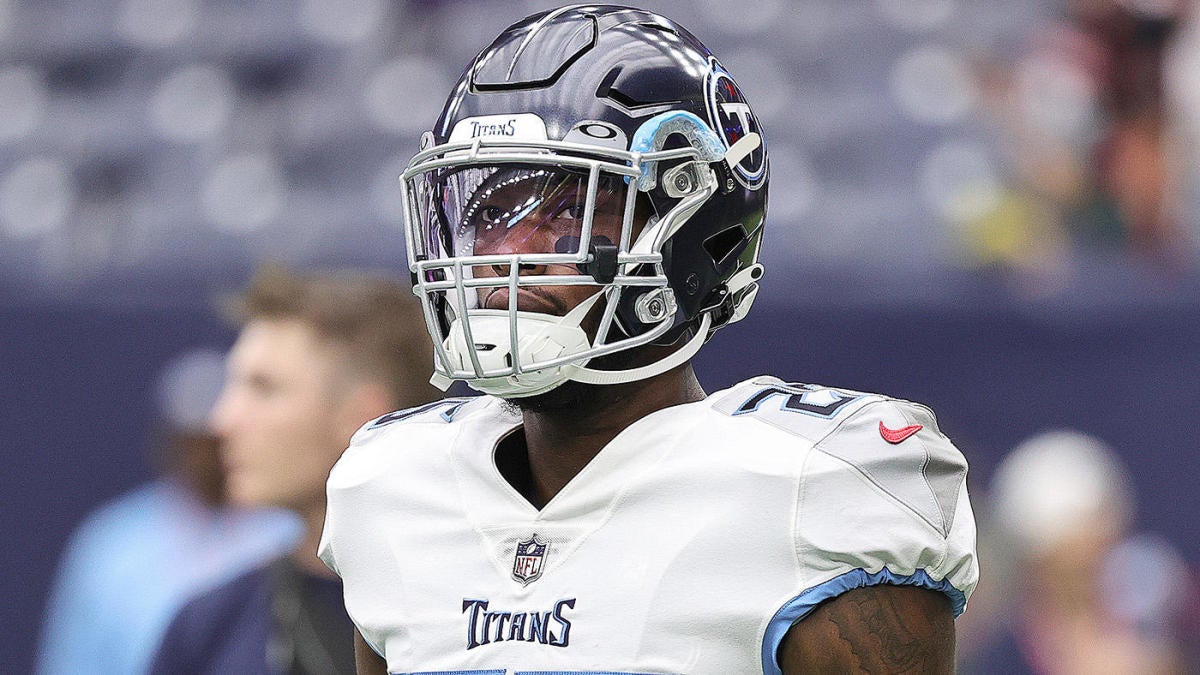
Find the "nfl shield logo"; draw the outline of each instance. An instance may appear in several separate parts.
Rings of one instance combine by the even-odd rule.
[[[529,540],[518,542],[517,546],[512,574],[514,579],[526,585],[541,577],[548,544],[538,541],[535,533]]]

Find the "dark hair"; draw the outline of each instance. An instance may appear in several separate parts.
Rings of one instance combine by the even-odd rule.
[[[276,265],[259,269],[245,291],[224,305],[225,313],[240,326],[256,318],[300,320],[310,325],[324,338],[343,348],[349,365],[358,374],[385,384],[393,395],[395,405],[401,409],[439,398],[440,392],[426,381],[432,369],[432,346],[419,306],[408,285],[363,272],[297,273]]]

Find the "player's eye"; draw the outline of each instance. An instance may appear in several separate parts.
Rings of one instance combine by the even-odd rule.
[[[478,210],[478,222],[487,229],[491,229],[492,226],[500,222],[503,217],[507,214],[501,207],[491,205],[485,205]]]
[[[559,218],[581,221],[584,217],[586,212],[586,206],[582,203],[578,203],[576,204],[565,207],[555,216]]]

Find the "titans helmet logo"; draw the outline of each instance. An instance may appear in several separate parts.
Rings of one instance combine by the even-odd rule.
[[[707,104],[710,125],[718,132],[727,148],[749,133],[763,133],[744,96],[730,75],[714,60],[707,81]],[[767,160],[765,146],[761,145],[734,167],[735,177],[748,189],[757,190],[764,184],[767,174]]]

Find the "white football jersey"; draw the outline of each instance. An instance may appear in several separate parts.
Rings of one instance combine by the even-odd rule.
[[[655,411],[624,430],[540,511],[501,477],[492,457],[498,442],[520,426],[520,418],[493,397],[447,400],[379,418],[359,431],[329,477],[327,517],[319,555],[344,581],[346,609],[368,643],[386,659],[390,673],[464,673],[498,675],[526,673],[689,674],[779,673],[775,653],[787,629],[822,602],[852,588],[877,584],[915,585],[946,593],[957,616],[976,584],[975,527],[966,489],[967,464],[924,406],[872,394],[757,378],[697,402]]]

